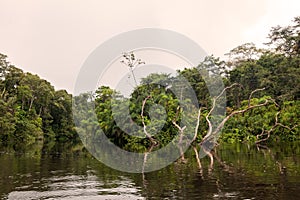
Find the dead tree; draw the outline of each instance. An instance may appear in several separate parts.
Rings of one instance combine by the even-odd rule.
[[[251,100],[254,93],[264,90],[264,88],[257,89],[251,92],[251,93],[248,98],[248,104],[246,108],[241,110],[237,110],[232,112],[228,115],[219,123],[215,129],[214,128],[212,123],[210,119],[210,117],[216,106],[217,101],[223,96],[226,91],[236,86],[241,86],[240,84],[236,83],[224,88],[219,95],[213,98],[212,101],[212,106],[205,118],[208,125],[208,129],[207,133],[203,138],[200,144],[201,147],[204,153],[209,156],[210,160],[210,169],[212,169],[214,162],[214,157],[212,153],[210,151],[212,148],[217,142],[217,137],[227,121],[232,117],[236,115],[244,113],[255,108],[262,107],[267,105],[271,102],[276,103],[273,99],[266,99],[263,103],[254,105],[251,105]],[[172,122],[174,126],[178,129],[180,134],[179,137],[179,144],[181,144],[184,133],[186,126],[181,127],[177,124],[178,116],[180,112],[180,107],[177,108],[176,116],[173,120]],[[191,142],[195,141],[197,137],[201,114],[203,107],[200,107],[198,111],[197,119],[197,123],[195,129],[194,136]],[[182,154],[181,159],[184,159],[183,152],[180,153]],[[147,100],[146,98],[144,102]],[[144,127],[145,129],[145,124]]]
[[[199,160],[199,156],[196,146],[193,146],[193,148],[195,155],[199,170],[200,175],[204,174],[203,173],[203,171],[200,159]]]
[[[181,157],[181,161],[185,162],[184,152],[183,151],[182,147],[182,143],[184,131],[186,128],[186,126],[180,127],[182,126],[180,126],[175,122],[179,119],[178,118],[180,111],[181,110],[179,106],[178,105],[175,117],[172,121],[173,125],[179,130],[179,139],[178,144],[180,152]]]
[[[262,103],[254,105],[251,105],[251,99],[254,93],[264,90],[264,88],[258,89],[255,90],[250,93],[248,100],[248,104],[246,108],[241,110],[237,110],[232,112],[228,115],[219,123],[215,129],[214,128],[210,119],[210,116],[214,109],[215,109],[217,100],[220,99],[226,90],[230,89],[235,86],[242,86],[241,85],[236,83],[224,88],[221,93],[217,96],[213,98],[212,102],[212,106],[208,113],[206,117],[206,120],[208,124],[208,129],[207,133],[203,138],[200,144],[201,147],[204,153],[210,157],[211,163],[211,168],[213,164],[213,157],[211,153],[210,152],[213,147],[217,144],[217,139],[220,132],[224,126],[227,121],[232,117],[236,115],[244,113],[255,108],[262,107],[267,105],[271,102],[275,103],[276,102],[272,99],[267,99]]]
[[[179,116],[180,115],[178,114],[182,112],[179,105],[177,108],[177,109],[175,117],[172,121],[173,125],[179,130],[179,139],[178,144],[180,148],[181,158],[183,162],[185,160],[184,155],[184,153],[182,149],[182,144],[185,128],[186,130],[186,126],[181,127],[177,122]],[[200,120],[201,112],[202,108],[201,107],[198,111],[196,127],[195,128],[193,139],[192,138],[191,143],[196,140],[198,133],[198,129],[200,124]]]
[[[151,96],[148,96],[143,100],[142,104],[142,108],[141,115],[140,115],[142,120],[143,128],[143,130],[146,136],[151,142],[151,144],[157,145],[159,143],[154,139],[152,138],[151,133],[150,135],[147,131],[147,127],[145,122],[144,111],[145,105],[147,101],[147,100],[151,98]]]
[[[232,112],[224,118],[218,126],[213,130],[213,127],[211,122],[209,118],[216,105],[216,101],[223,95],[225,91],[235,86],[240,85],[235,83],[233,84],[223,89],[223,90],[217,97],[213,98],[212,108],[210,110],[206,117],[206,120],[209,126],[207,134],[205,135],[200,144],[203,146],[206,142],[216,143],[217,136],[220,132],[221,130],[224,126],[227,121],[232,117],[236,115],[244,113],[255,108],[262,107],[267,105],[271,102],[276,102],[272,99],[266,99],[265,102],[261,103],[262,104],[251,105],[251,99],[254,93],[264,90],[264,88],[258,89],[255,90],[250,93],[248,100],[248,104],[246,108],[241,110],[237,110]]]
[[[154,146],[155,146],[153,143],[150,148],[149,147],[148,151],[145,152],[144,155],[143,163],[142,168],[142,173],[143,183],[147,182],[146,181],[145,176],[145,167],[147,163],[148,155],[148,154],[152,152]]]

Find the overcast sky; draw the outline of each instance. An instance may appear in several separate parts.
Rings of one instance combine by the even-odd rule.
[[[77,75],[83,63],[88,56],[98,45],[117,34],[135,29],[148,27],[169,29],[183,34],[195,41],[209,54],[221,57],[231,49],[246,42],[253,42],[259,46],[264,42],[271,27],[278,25],[288,25],[294,17],[300,15],[300,0],[294,0],[162,0],[104,0],[50,0],[46,1],[30,0],[23,1],[11,0],[0,0],[0,52],[7,55],[11,63],[24,70],[37,74],[51,82],[58,89],[66,89],[72,93]]]

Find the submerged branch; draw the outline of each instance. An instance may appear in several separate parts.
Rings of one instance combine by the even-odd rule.
[[[194,146],[193,145],[193,149],[195,153],[196,159],[198,166],[200,174],[201,176],[203,172],[202,166],[200,161],[198,152],[196,147]]]
[[[205,146],[202,146],[202,148],[203,152],[209,156],[210,160],[209,171],[212,171],[214,163],[214,159],[213,155],[208,148],[207,150]]]

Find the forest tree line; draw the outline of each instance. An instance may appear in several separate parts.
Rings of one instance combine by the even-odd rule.
[[[77,137],[73,122],[72,111],[72,96],[65,90],[60,90],[56,91],[52,85],[47,81],[42,79],[37,75],[25,72],[9,63],[6,55],[0,54],[0,88],[1,92],[0,97],[0,141],[3,143],[32,143],[38,140],[52,140],[63,141],[76,138]]]
[[[226,114],[245,109],[250,105],[260,105],[268,100],[272,100],[264,105],[233,116],[225,123],[221,136],[221,140],[226,142],[241,141],[257,141],[296,140],[300,138],[300,113],[300,17],[295,17],[292,25],[283,27],[279,26],[272,28],[268,37],[268,48],[264,49],[257,48],[253,43],[247,43],[236,47],[227,54],[228,59],[224,61],[213,56],[209,56],[197,66],[178,71],[176,77],[166,74],[152,74],[142,79],[136,87],[130,97],[124,97],[117,91],[107,86],[100,86],[95,93],[87,93],[73,97],[64,90],[57,90],[47,81],[36,75],[26,72],[10,64],[7,60],[7,56],[0,53],[0,143],[32,143],[38,140],[65,141],[78,140],[78,136],[75,127],[72,112],[72,98],[77,106],[89,103],[94,103],[98,124],[108,137],[116,144],[125,149],[141,150],[150,145],[152,139],[163,145],[167,144],[184,128],[178,126],[184,116],[192,121],[185,121],[186,127],[186,132],[194,132],[194,127],[188,124],[195,124],[193,120],[200,120],[195,140],[200,142],[206,134],[209,127],[207,122],[213,102],[203,77],[199,72],[203,69],[212,74],[216,71],[221,72],[223,81],[227,87],[237,84],[226,91]],[[196,95],[199,106],[203,108],[197,119],[197,112],[182,113],[179,107],[179,101],[172,91],[161,86],[176,85],[176,81],[180,76],[188,80]],[[125,105],[130,109],[130,116],[124,116],[126,123],[122,130],[113,119],[112,104]],[[128,135],[124,129],[129,128],[133,122],[141,126],[148,126],[147,131],[139,134],[155,132],[156,130],[161,129],[159,133],[149,137],[141,138]],[[166,119],[159,119],[161,108],[150,112],[149,108],[154,104],[162,106],[166,111]],[[87,129],[92,128],[94,122],[82,116],[77,123],[81,123]],[[124,55],[124,59],[136,59],[132,53]],[[119,107],[117,115],[122,117],[124,108]],[[115,101],[115,97],[126,104],[119,104]],[[249,95],[256,90],[258,91],[249,99]],[[150,115],[158,116],[154,122]]]

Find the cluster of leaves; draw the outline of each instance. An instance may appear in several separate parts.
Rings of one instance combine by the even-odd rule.
[[[75,132],[72,117],[72,112],[71,95],[64,90],[55,91],[53,86],[48,82],[33,74],[24,72],[9,63],[6,56],[0,53],[0,126],[0,142],[5,143],[31,143],[37,140],[42,140],[46,138],[53,140],[55,139],[62,140],[74,138]]]

